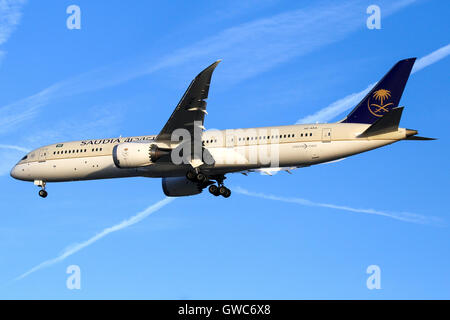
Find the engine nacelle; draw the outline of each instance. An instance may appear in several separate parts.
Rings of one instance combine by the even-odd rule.
[[[170,150],[160,148],[156,145],[152,143],[136,142],[129,142],[127,143],[122,143],[114,146],[112,154],[115,166],[119,168],[133,168],[147,166],[155,162],[162,157],[168,155],[170,152]]]
[[[203,189],[199,184],[199,183],[188,180],[186,177],[170,177],[166,178],[162,178],[162,185],[163,191],[166,196],[174,197],[185,196],[195,195],[201,193]]]

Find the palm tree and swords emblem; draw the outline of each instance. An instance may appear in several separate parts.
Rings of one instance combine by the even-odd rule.
[[[380,89],[376,91],[375,91],[372,96],[373,99],[379,103],[370,103],[371,99],[368,99],[368,108],[369,110],[374,116],[379,117],[383,116],[383,114],[388,112],[389,111],[388,106],[393,105],[393,103],[388,103],[384,104],[385,101],[388,101],[391,96],[391,92],[388,90],[384,89]]]

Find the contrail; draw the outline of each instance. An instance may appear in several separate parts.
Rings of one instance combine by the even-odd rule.
[[[150,206],[143,211],[122,222],[111,227],[105,229],[96,235],[89,239],[83,242],[70,247],[70,248],[65,250],[61,255],[53,259],[48,260],[43,262],[26,272],[14,279],[15,280],[20,280],[37,271],[43,268],[48,267],[54,264],[62,261],[68,257],[83,249],[87,247],[109,234],[123,229],[135,224],[139,222],[160,209],[174,200],[176,198],[166,198]]]
[[[293,203],[305,206],[316,207],[321,207],[328,208],[356,213],[361,213],[382,216],[406,222],[422,224],[431,224],[442,225],[443,221],[439,218],[435,217],[406,212],[397,213],[393,212],[388,212],[371,209],[366,209],[354,208],[346,206],[323,203],[315,202],[302,198],[282,197],[269,194],[258,193],[249,191],[240,187],[234,188],[234,192],[253,197],[290,203]]]
[[[412,71],[413,74],[423,69],[424,68],[437,62],[444,58],[450,54],[450,44],[447,45],[417,60],[414,65]]]
[[[329,121],[338,115],[354,106],[371,90],[376,83],[372,83],[367,88],[362,91],[345,96],[345,97],[334,102],[322,109],[297,121],[296,124],[322,122]],[[421,58],[416,61],[412,70],[412,74],[417,72],[437,62],[446,57],[450,54],[450,44],[449,44]]]
[[[0,149],[8,149],[15,150],[27,153],[31,151],[29,149],[18,146],[12,145],[8,145],[0,144]]]

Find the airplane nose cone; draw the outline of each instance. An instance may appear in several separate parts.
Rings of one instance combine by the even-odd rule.
[[[15,165],[10,172],[11,177],[18,180],[27,180],[27,178],[22,166],[20,165]]]
[[[10,172],[11,177],[16,178],[14,179],[18,179],[17,171],[17,167],[15,165]]]

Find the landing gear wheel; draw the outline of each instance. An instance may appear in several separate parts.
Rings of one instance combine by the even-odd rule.
[[[46,198],[48,194],[47,191],[43,190],[40,190],[39,192],[39,196],[43,198]]]
[[[194,181],[196,178],[196,173],[193,171],[188,171],[186,174],[186,178],[189,180]]]
[[[207,179],[206,175],[200,172],[201,173],[197,173],[196,177],[197,181],[201,182],[202,183],[206,181]]]
[[[227,187],[226,193],[224,194],[223,195],[224,198],[229,198],[231,195],[231,189],[230,191]]]
[[[209,190],[209,192],[215,196],[219,196],[219,188],[215,185],[211,185],[208,190]]]
[[[220,186],[222,187],[219,187],[219,194],[223,196],[225,196],[229,191],[229,189],[224,186]]]

